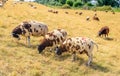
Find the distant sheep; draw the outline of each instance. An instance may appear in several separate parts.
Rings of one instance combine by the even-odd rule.
[[[0,7],[3,7],[4,5],[8,0],[1,0],[0,3]]]
[[[108,11],[109,10],[104,11],[107,13]]]
[[[95,10],[97,9],[93,10],[95,12],[98,10]]]
[[[79,54],[86,53],[86,55],[87,55],[89,59],[87,63],[88,67],[92,61],[93,55],[92,57],[92,53],[94,46],[95,45],[96,45],[98,49],[98,46],[92,39],[84,37],[73,37],[71,38],[67,38],[61,45],[56,47],[55,49],[55,53],[58,55],[60,55],[65,52],[69,52],[73,54],[73,59],[71,60],[75,61],[76,57],[76,53],[81,53]]]
[[[58,14],[58,11],[53,11],[54,14]]]
[[[84,13],[80,12],[79,15],[82,15]]]
[[[113,12],[112,10],[112,14],[115,14],[114,10]]]
[[[28,41],[28,46],[30,46],[30,36],[45,36],[46,33],[47,35],[48,29],[48,28],[46,24],[36,21],[25,21],[21,23],[17,26],[17,27],[12,30],[12,36],[17,39],[20,40],[20,35],[22,35],[26,37]]]
[[[55,29],[57,30],[53,30],[52,32],[46,34],[45,37],[41,43],[38,47],[38,50],[40,54],[46,47],[50,47],[55,46],[62,43],[66,38],[67,36],[67,32],[63,29]]]
[[[89,21],[90,19],[90,17],[88,15],[86,18],[86,21]]]
[[[75,12],[75,14],[78,14],[78,12]]]
[[[70,13],[66,12],[64,13],[68,14]]]
[[[93,15],[93,20],[100,21],[99,17],[98,19],[96,12],[94,16]]]
[[[99,36],[105,35],[103,36],[107,37],[109,32],[109,27],[107,26],[105,26],[101,28],[98,33],[98,37]]]
[[[53,10],[51,9],[49,9],[48,12],[53,12]]]

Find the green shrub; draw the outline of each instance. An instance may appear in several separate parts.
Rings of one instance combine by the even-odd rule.
[[[49,1],[49,5],[55,5],[57,3],[55,1],[51,1],[50,3]]]
[[[66,2],[66,0],[60,0],[58,1],[62,4],[65,4]]]
[[[75,7],[79,7],[83,5],[82,2],[78,1],[79,2],[74,2],[73,6]]]
[[[95,6],[93,5],[89,2],[85,5],[90,6]]]
[[[112,10],[112,7],[110,6],[104,6],[100,7],[93,8],[100,11]]]
[[[81,8],[85,10],[90,10],[90,7],[86,5],[85,5]]]
[[[66,3],[67,4],[70,6],[73,6],[73,1],[71,0],[67,0]]]
[[[67,9],[71,8],[70,5],[66,4],[65,3],[62,7],[63,9]]]
[[[58,2],[54,5],[57,6],[62,6],[62,4]]]

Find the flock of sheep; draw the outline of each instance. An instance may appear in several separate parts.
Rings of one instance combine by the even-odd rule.
[[[49,47],[53,48],[56,55],[60,55],[64,52],[71,52],[72,54],[72,60],[75,61],[76,59],[76,53],[80,53],[80,54],[84,53],[88,56],[88,60],[87,65],[89,66],[92,61],[93,57],[92,53],[94,46],[94,44],[97,48],[98,50],[98,46],[92,39],[85,37],[73,37],[69,38],[67,37],[68,35],[66,30],[64,29],[54,29],[54,30],[49,32],[48,30],[48,26],[44,23],[36,21],[32,20],[34,21],[25,21],[21,22],[18,26],[13,29],[11,34],[12,34],[13,37],[19,40],[20,40],[20,35],[21,35],[25,36],[29,47],[31,46],[30,41],[30,36],[43,36],[44,38],[41,42],[38,47],[38,52],[40,53],[44,51],[45,49],[45,48]],[[107,26],[105,26],[101,28],[98,32],[98,36],[103,36],[103,34],[106,38],[107,37],[109,32],[109,27]],[[100,21],[100,20],[97,15],[96,12],[93,17],[93,20]],[[49,10],[47,11],[58,15],[59,11],[53,10]],[[81,15],[84,13],[80,12],[75,12],[75,14]],[[35,6],[31,4],[29,5],[35,9],[38,8],[36,7]],[[86,18],[87,22],[88,20],[89,22],[90,18],[88,15]],[[65,12],[65,14],[69,14],[69,12]],[[115,14],[114,12],[113,14]]]
[[[80,53],[80,54],[84,53],[88,56],[88,60],[87,65],[89,66],[92,61],[93,55],[92,57],[92,52],[95,44],[98,49],[98,45],[91,39],[86,37],[73,37],[69,38],[67,37],[68,35],[66,30],[64,29],[54,29],[53,31],[49,32],[48,31],[48,26],[45,24],[41,22],[35,21],[24,21],[22,22],[18,25],[18,26],[13,29],[11,34],[12,34],[13,37],[19,40],[20,40],[20,35],[22,35],[26,37],[27,38],[27,42],[29,47],[31,46],[30,43],[30,36],[43,36],[44,38],[39,45],[38,48],[39,53],[43,52],[46,49],[44,48],[50,47],[54,49],[55,53],[55,54],[60,55],[64,52],[68,52],[68,51],[72,53],[73,61],[76,59],[76,53]],[[108,36],[109,30],[110,29],[106,26],[104,27],[102,27],[98,33],[98,37],[99,36],[105,35],[105,37]]]

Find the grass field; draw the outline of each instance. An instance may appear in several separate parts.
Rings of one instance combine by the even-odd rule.
[[[14,5],[12,1],[8,1],[5,5],[4,8],[0,8],[0,76],[120,76],[120,13],[113,14],[109,11],[108,13],[99,11],[96,12],[100,19],[99,23],[98,21],[91,20],[95,12],[93,11],[84,10],[58,9],[55,8],[54,10],[58,10],[60,12],[57,14],[55,14],[48,12],[48,9],[53,9],[36,3],[24,3],[20,4],[20,3],[15,4]],[[77,58],[78,56],[77,61],[73,62],[71,62],[71,54],[65,53],[60,57],[57,57],[52,53],[48,51],[48,48],[44,50],[43,54],[38,54],[37,47],[37,46],[43,38],[44,37],[31,37],[31,41],[32,47],[28,48],[24,37],[21,36],[22,39],[19,41],[17,41],[10,36],[12,29],[16,27],[20,22],[24,21],[27,20],[35,20],[46,23],[48,25],[49,31],[54,30],[52,29],[62,28],[68,31],[68,37],[74,37],[79,36],[88,37],[92,39],[97,43],[99,47],[99,48],[98,52],[95,47],[93,53],[94,54],[92,66],[88,67],[85,64],[88,58],[85,54],[79,55],[78,53]],[[109,37],[110,40],[103,39],[105,38],[96,37],[98,30],[103,26],[109,26],[110,30]],[[76,11],[80,12],[84,12],[81,16],[75,14]],[[86,19],[87,15],[88,16],[92,17],[90,21],[86,21]],[[34,9],[28,4],[32,4],[38,8]],[[65,14],[65,11],[69,12],[69,14]]]

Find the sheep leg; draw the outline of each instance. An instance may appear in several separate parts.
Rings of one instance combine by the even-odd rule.
[[[30,41],[30,36],[26,37],[28,38],[28,46],[30,47],[31,46]]]
[[[73,52],[72,57],[72,61],[75,61],[76,59],[76,52]]]
[[[106,34],[104,35],[105,37],[106,39]]]
[[[88,53],[88,60],[87,65],[90,66],[90,64],[92,61],[92,57],[93,57],[91,53]]]
[[[27,44],[27,36],[26,38],[26,46]]]
[[[108,34],[106,34],[107,36],[108,38]]]

